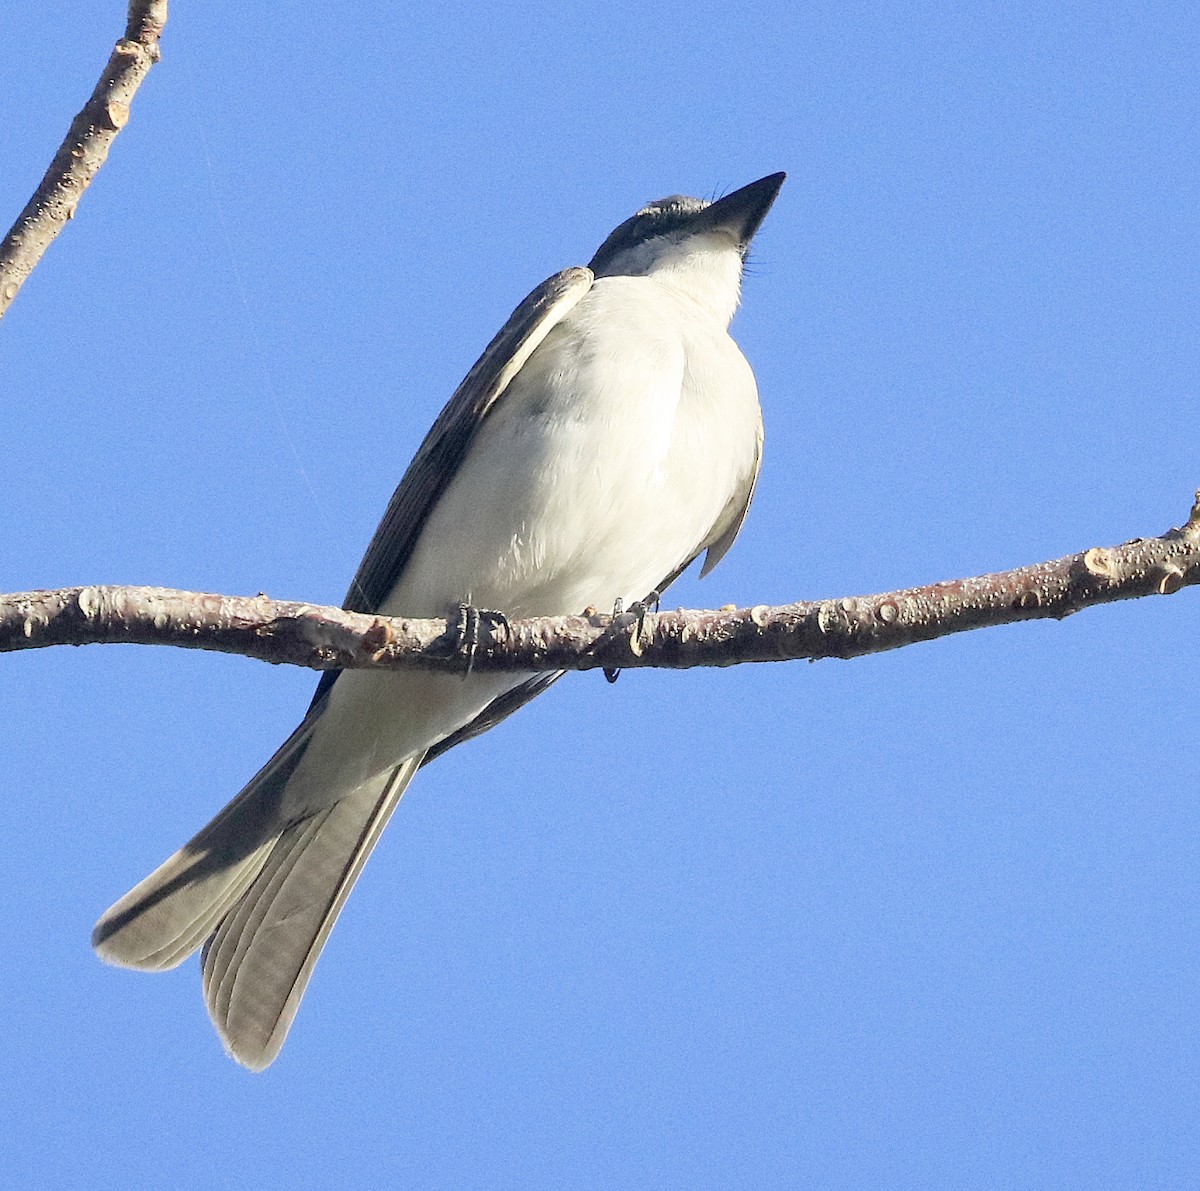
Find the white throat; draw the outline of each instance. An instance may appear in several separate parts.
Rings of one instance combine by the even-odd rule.
[[[743,261],[738,246],[728,233],[716,231],[677,239],[670,236],[657,237],[634,246],[619,255],[605,271],[604,275],[648,276],[682,291],[713,313],[723,326],[728,327],[739,302]]]

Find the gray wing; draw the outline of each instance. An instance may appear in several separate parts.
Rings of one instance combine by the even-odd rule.
[[[709,546],[700,574],[701,578],[705,577],[717,564],[733,544],[747,516],[753,497],[761,468],[762,450],[764,438],[763,426],[760,418],[757,438],[753,471],[745,492],[734,499],[726,509],[729,520],[718,537]],[[676,572],[669,581],[673,581],[680,572]]]
[[[343,607],[356,612],[375,612],[395,585],[408,562],[430,512],[460,466],[483,420],[543,339],[590,289],[594,274],[585,267],[571,267],[544,281],[520,303],[452,396],[423,441],[393,495],[352,582]],[[313,698],[314,705],[328,692],[339,671],[325,672]]]
[[[567,672],[559,670],[539,674],[512,688],[494,700],[474,719],[430,748],[421,760],[423,766],[455,746],[480,735],[511,715],[562,677]]]

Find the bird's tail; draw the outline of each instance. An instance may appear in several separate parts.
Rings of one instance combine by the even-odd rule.
[[[307,819],[289,826],[278,838],[254,880],[208,940],[203,953],[203,985],[210,1014],[230,1054],[250,1069],[261,1070],[277,1058],[328,934],[381,833],[422,759],[418,754]]]
[[[147,970],[163,970],[176,966],[203,944],[261,869],[274,842],[286,825],[280,812],[284,791],[308,744],[317,716],[308,716],[245,788],[198,834],[105,912],[93,929],[92,944],[102,958],[116,965]]]
[[[290,823],[280,814],[284,790],[306,748],[317,716],[311,714],[253,780],[210,824],[106,912],[93,930],[92,944],[103,959],[118,965],[149,970],[170,969],[204,944],[203,981],[209,1012],[231,1055],[250,1068],[263,1069],[277,1056],[329,931],[382,830],[421,759],[419,754],[300,821]]]

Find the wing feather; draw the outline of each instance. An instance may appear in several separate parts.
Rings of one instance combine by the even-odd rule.
[[[406,567],[429,513],[458,470],[483,420],[542,341],[593,285],[593,273],[585,267],[570,267],[544,281],[521,302],[456,390],[423,441],[395,491],[350,586],[343,607],[355,612],[374,612],[380,607]],[[313,699],[314,705],[328,692],[339,672],[330,670],[323,675]]]
[[[732,515],[722,532],[708,547],[705,559],[700,572],[700,578],[704,577],[712,570],[731,547],[738,535],[748,513],[755,491],[761,467],[762,452],[764,437],[762,422],[760,417],[753,470],[744,493],[739,495],[726,511]]]

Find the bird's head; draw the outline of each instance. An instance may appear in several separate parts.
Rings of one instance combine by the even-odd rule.
[[[780,171],[754,182],[712,202],[678,194],[651,203],[618,226],[599,247],[588,266],[598,278],[613,276],[651,276],[682,288],[716,312],[728,324],[738,303],[742,270],[749,245],[778,194],[786,175]]]

